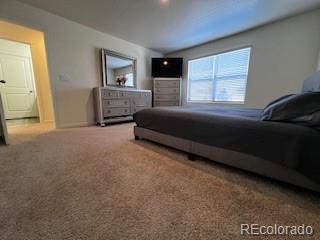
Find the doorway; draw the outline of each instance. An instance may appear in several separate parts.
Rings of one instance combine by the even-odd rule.
[[[19,129],[23,129],[28,125],[33,128],[55,128],[55,118],[53,101],[48,67],[44,32],[34,29],[6,21],[0,20],[0,93],[2,100],[1,102],[3,106],[0,110],[0,138],[3,138],[3,133],[8,124],[9,141],[11,135],[19,134]]]
[[[8,126],[29,123],[39,123],[39,115],[36,89],[31,50],[30,45],[23,43],[1,39],[0,40],[0,81],[1,79],[0,91],[2,98],[5,118]]]

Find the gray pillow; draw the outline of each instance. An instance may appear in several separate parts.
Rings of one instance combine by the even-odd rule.
[[[278,98],[270,102],[264,109],[265,109],[272,105],[276,103],[279,103],[281,100],[281,102],[287,100],[285,99],[293,98],[291,97],[297,94],[287,94],[289,95],[285,95]]]
[[[320,91],[320,70],[313,75],[304,81],[303,88],[302,92],[313,92]]]
[[[267,105],[263,112],[261,119],[265,121],[292,121],[295,119],[303,117],[308,116],[315,113],[320,111],[320,92],[308,92],[289,96],[285,96],[278,99]]]

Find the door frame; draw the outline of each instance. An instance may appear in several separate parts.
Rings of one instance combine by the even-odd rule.
[[[50,81],[50,75],[47,56],[46,43],[46,35],[43,31],[36,29],[3,19],[0,19],[0,34],[0,38],[3,39],[20,43],[27,44],[30,46],[33,70],[34,82],[34,86],[37,96],[37,104],[40,122],[41,123],[52,123],[55,129],[56,127],[57,119],[57,115],[55,109],[54,87],[52,81]]]
[[[8,135],[6,123],[4,112],[3,104],[2,100],[2,96],[0,92],[0,130],[1,132],[0,137],[3,138],[5,144],[9,144],[9,140]]]

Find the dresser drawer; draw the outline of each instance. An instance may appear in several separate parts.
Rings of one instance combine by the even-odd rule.
[[[148,106],[149,100],[146,98],[134,98],[136,99],[132,99],[132,106],[138,106],[136,107],[143,106],[141,107]]]
[[[146,95],[146,97],[149,93],[138,92],[130,91],[119,91],[119,95],[120,97],[131,98],[139,98]]]
[[[179,101],[155,101],[154,103],[154,107],[160,106],[158,107],[165,106],[177,106],[181,105],[179,103]]]
[[[108,100],[103,100],[103,106],[104,108],[109,107],[128,107],[130,104],[129,99],[112,99]]]
[[[152,92],[151,91],[149,92],[142,92],[141,95],[142,98],[148,98],[146,99],[150,98],[151,100],[152,96]]]
[[[140,92],[128,91],[119,91],[119,96],[122,97],[134,98],[138,98],[142,95],[141,94]]]
[[[155,88],[155,93],[162,94],[178,94],[180,92],[179,88]]]
[[[169,88],[180,87],[180,81],[174,80],[155,80],[155,87],[159,88],[157,87],[159,87],[162,88],[160,87]]]
[[[155,101],[163,101],[174,100],[178,100],[180,99],[179,95],[171,94],[155,94]]]
[[[112,98],[117,98],[118,96],[118,92],[119,91],[115,90],[104,89],[103,91],[102,89],[102,94],[103,98],[109,99]]]
[[[106,108],[103,110],[104,116],[105,117],[121,116],[130,115],[130,109],[129,107],[127,108]]]
[[[123,92],[123,95],[121,91],[120,93],[120,96],[124,95],[124,97],[133,98],[143,98],[151,96],[151,91],[149,92],[131,92],[127,91],[129,92]]]

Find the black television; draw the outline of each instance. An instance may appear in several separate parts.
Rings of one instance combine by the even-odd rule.
[[[182,77],[183,69],[183,58],[152,58],[152,77],[156,78],[157,77],[166,77],[170,78]]]

